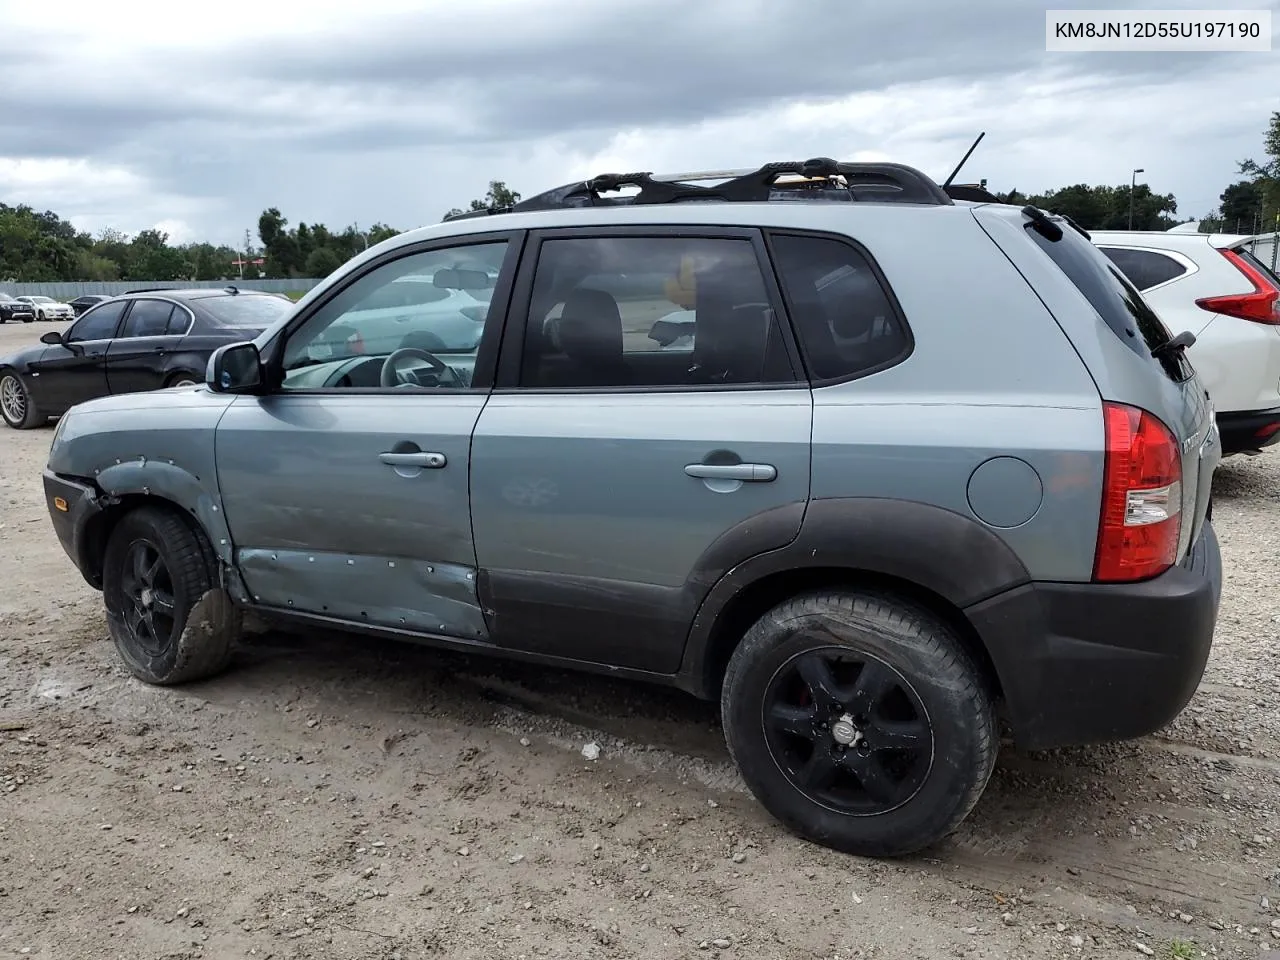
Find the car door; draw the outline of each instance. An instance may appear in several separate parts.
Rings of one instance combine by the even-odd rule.
[[[49,346],[39,361],[32,364],[33,377],[37,379],[42,408],[58,415],[76,404],[108,393],[105,358],[129,301],[118,300],[106,302],[87,311],[64,332],[62,344]]]
[[[177,347],[194,318],[186,306],[164,299],[140,298],[134,300],[124,319],[118,335],[107,350],[106,367],[108,389],[114,394],[153,390],[164,386],[168,355]]]
[[[799,532],[809,492],[812,397],[793,342],[777,311],[778,296],[758,234],[752,230],[683,227],[612,230],[553,230],[534,233],[518,279],[495,392],[480,417],[472,447],[472,528],[494,643],[507,648],[662,673],[675,673],[698,604],[722,574],[749,556],[785,545]],[[675,350],[656,325],[686,306],[696,332]],[[681,292],[693,283],[692,302]]]
[[[215,452],[221,495],[239,569],[255,600],[264,607],[352,624],[418,632],[477,642],[488,637],[477,594],[475,555],[469,512],[469,460],[472,431],[488,396],[521,234],[487,234],[399,249],[367,265],[295,317],[265,348],[275,386],[261,396],[238,396],[218,424]],[[395,341],[376,351],[366,347],[362,309],[390,284],[404,277],[433,277],[461,250],[490,265],[500,278],[489,310],[462,327],[430,305],[406,310]]]

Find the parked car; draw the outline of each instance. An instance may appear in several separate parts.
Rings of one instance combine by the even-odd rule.
[[[89,308],[107,300],[112,299],[111,295],[99,294],[82,295],[74,299],[69,302],[77,318]]]
[[[718,184],[626,174],[566,185],[499,214],[466,216],[397,236],[352,259],[260,337],[214,351],[205,389],[106,398],[76,405],[56,428],[43,481],[56,534],[88,583],[103,592],[110,632],[125,666],[146,683],[173,684],[215,674],[229,662],[246,610],[278,623],[411,640],[674,685],[719,703],[730,752],[757,799],[789,828],[822,844],[867,855],[907,854],[946,836],[978,802],[996,761],[998,709],[1025,748],[1136,738],[1164,726],[1186,705],[1202,675],[1215,626],[1223,573],[1208,503],[1220,444],[1207,394],[1182,351],[1133,287],[1071,223],[1036,209],[958,201],[910,166],[817,161],[769,165]],[[440,333],[457,320],[416,303],[403,309],[396,342],[368,303],[412,275],[448,291],[478,281],[466,271],[497,275],[474,345],[463,348]],[[691,265],[692,350],[663,351],[647,333],[675,307],[668,286]],[[639,188],[629,203],[606,196],[623,185]]]
[[[42,335],[40,344],[0,358],[0,416],[9,427],[23,429],[37,426],[90,398],[201,383],[210,354],[219,345],[252,338],[293,308],[274,297],[229,289],[141,291],[110,299],[88,310],[69,327]]]
[[[1250,251],[1251,236],[1189,233],[1097,231],[1092,239],[1135,286],[1173,334],[1191,333],[1196,339],[1186,352],[1213,400],[1225,455],[1256,453],[1280,440],[1280,279]]]
[[[35,313],[35,318],[40,321],[73,319],[76,315],[70,304],[61,302],[45,296],[21,296],[16,299],[31,305]]]
[[[30,304],[0,291],[0,323],[10,321],[33,322],[35,318],[35,312]]]

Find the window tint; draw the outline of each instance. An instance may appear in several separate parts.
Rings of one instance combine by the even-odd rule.
[[[644,387],[703,387],[794,382],[794,376],[753,246],[748,240],[677,237],[604,237],[545,241],[539,252],[519,384],[533,388]]]
[[[67,338],[68,342],[75,342],[108,339],[113,337],[118,323],[128,303],[127,301],[107,302],[88,311],[74,325],[70,330]]]
[[[1063,221],[1058,221],[1062,228],[1062,237],[1052,241],[1028,226],[1026,232],[1083,294],[1111,330],[1134,351],[1150,357],[1151,352],[1171,339],[1168,329],[1125,275],[1095,246]],[[1191,377],[1192,369],[1183,351],[1174,351],[1159,357],[1161,367],[1171,379],[1180,382]]]
[[[1186,267],[1171,257],[1155,252],[1116,247],[1101,247],[1104,253],[1125,275],[1140,292],[1180,276],[1187,272]]]
[[[508,245],[506,240],[413,254],[379,266],[326,302],[288,339],[284,352],[284,389],[344,388],[392,386],[399,387],[460,388],[469,386],[476,357],[489,315],[489,297],[503,264]],[[402,286],[435,291],[425,297],[417,293],[401,306],[386,306],[401,297],[400,291],[390,295],[387,288]],[[407,349],[417,352],[403,356],[384,374],[385,360],[394,352]]]
[[[911,342],[905,326],[866,257],[849,244],[829,238],[778,235],[771,238],[775,260],[794,325],[812,378],[820,381],[844,378],[878,368],[907,356]]]
[[[164,301],[143,299],[134,301],[133,305],[126,318],[120,337],[146,337],[163,336],[167,334],[170,317],[174,310],[173,305]]]
[[[212,315],[220,325],[240,327],[253,327],[265,329],[293,310],[293,302],[275,296],[246,294],[241,294],[199,298],[199,306]]]

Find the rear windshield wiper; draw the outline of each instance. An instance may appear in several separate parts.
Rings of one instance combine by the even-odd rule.
[[[1196,341],[1195,334],[1190,331],[1183,331],[1151,350],[1152,356],[1158,358],[1171,353],[1184,350],[1192,346]]]

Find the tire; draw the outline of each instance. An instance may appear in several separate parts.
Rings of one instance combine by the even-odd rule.
[[[171,376],[165,384],[166,387],[185,386],[193,386],[198,384],[203,381],[194,374],[184,372],[180,372]]]
[[[206,538],[174,511],[146,506],[127,514],[114,528],[104,553],[103,590],[110,635],[129,673],[149,684],[172,685],[214,676],[228,666],[242,627],[241,613],[219,585],[214,554]]]
[[[796,596],[768,612],[747,633],[730,658],[722,693],[722,718],[729,751],[751,791],[768,811],[796,834],[827,847],[863,856],[894,857],[914,853],[948,836],[974,808],[991,775],[999,746],[992,704],[978,671],[948,627],[928,613],[877,592],[830,590]]]
[[[36,319],[43,322],[47,320],[47,317],[43,311],[39,311],[36,316]]]
[[[15,371],[7,369],[0,369],[0,416],[9,427],[16,429],[31,429],[45,422],[48,418],[42,414],[27,387]]]

